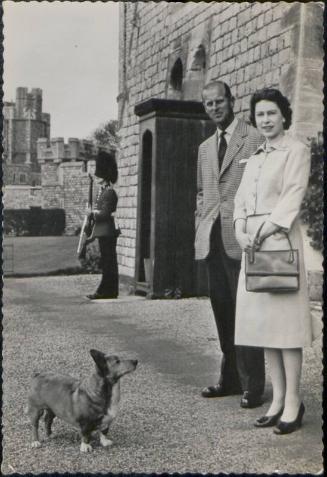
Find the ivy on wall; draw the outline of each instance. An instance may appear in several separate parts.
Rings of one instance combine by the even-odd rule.
[[[308,225],[307,234],[311,238],[310,245],[316,250],[323,251],[323,200],[324,196],[323,183],[323,167],[324,163],[323,144],[318,136],[318,139],[314,138],[311,141],[311,172],[307,192],[302,204],[301,218],[304,223]]]

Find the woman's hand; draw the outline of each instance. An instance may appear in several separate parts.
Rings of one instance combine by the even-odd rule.
[[[241,231],[238,231],[236,234],[236,239],[238,243],[243,251],[247,251],[252,245],[252,239],[251,235]]]
[[[281,227],[269,221],[266,221],[263,226],[260,232],[260,234],[255,241],[254,246],[255,244],[256,249],[258,249],[263,240],[269,236],[272,235],[281,229]]]

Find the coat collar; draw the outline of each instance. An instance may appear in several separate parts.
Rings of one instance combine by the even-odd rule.
[[[290,146],[289,143],[289,139],[287,135],[285,135],[277,142],[279,143],[270,144],[265,141],[264,143],[260,145],[254,153],[255,154],[257,154],[261,152],[270,152],[274,150],[279,150],[281,151],[288,150]]]

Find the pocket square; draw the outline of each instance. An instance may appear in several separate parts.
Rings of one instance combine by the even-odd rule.
[[[239,164],[246,163],[248,162],[248,159],[241,159],[239,162]]]

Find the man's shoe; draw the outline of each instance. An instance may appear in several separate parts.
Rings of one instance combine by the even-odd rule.
[[[263,404],[263,400],[261,396],[256,395],[252,394],[248,391],[244,391],[240,404],[241,407],[250,409],[251,408],[255,408],[260,406]]]
[[[208,398],[212,398],[228,396],[232,395],[241,394],[242,392],[241,390],[236,388],[232,389],[229,389],[219,384],[218,385],[210,386],[204,388],[201,393],[202,397]]]
[[[111,296],[103,295],[96,293],[88,295],[87,294],[87,298],[91,299],[89,300],[107,299],[115,299],[118,297],[116,296]]]

